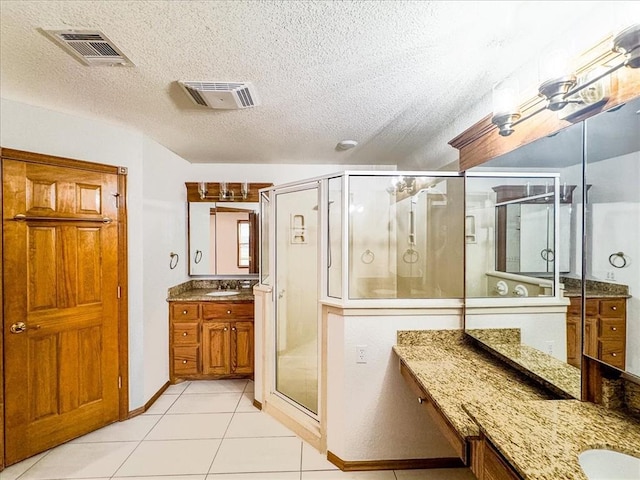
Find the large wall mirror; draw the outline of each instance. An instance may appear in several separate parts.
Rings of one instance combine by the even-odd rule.
[[[258,216],[259,204],[251,202],[213,202],[199,201],[189,203],[189,275],[246,275],[258,273],[258,250],[257,246],[258,230]]]
[[[585,137],[585,183],[589,186],[585,214],[585,269],[586,291],[584,354],[635,376],[640,383],[640,97],[621,106],[586,120]]]
[[[466,297],[465,331],[483,346],[509,363],[529,372],[564,397],[581,398],[581,354],[640,379],[640,99],[636,99],[543,138],[467,171],[466,198]],[[554,226],[558,229],[556,247],[552,248],[551,236]]]

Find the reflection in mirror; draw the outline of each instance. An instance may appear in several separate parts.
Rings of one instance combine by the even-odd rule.
[[[554,277],[556,258],[563,263],[569,263],[562,257],[569,257],[568,244],[564,246],[565,251],[555,254],[555,183],[557,175],[541,177],[528,176],[524,177],[505,173],[498,177],[466,177],[466,236],[467,252],[466,281],[467,297],[510,297],[549,296],[554,295]],[[563,219],[568,225],[570,219]]]
[[[580,398],[580,337],[581,327],[579,312],[575,315],[562,287],[581,277],[582,199],[582,124],[577,124],[548,137],[536,141],[467,171],[466,200],[466,296],[465,331],[481,345],[507,362],[539,379],[561,397]],[[557,242],[552,240],[557,228]]]
[[[622,106],[600,114],[586,121],[586,150],[585,183],[589,186],[585,216],[586,247],[585,254],[586,303],[585,307],[584,354],[640,378],[640,99],[636,99]]]
[[[189,202],[189,223],[190,275],[245,275],[257,273],[256,253],[257,227],[257,214],[258,204],[249,202]]]
[[[463,214],[464,182],[461,176],[357,176],[349,176],[349,252],[349,299],[394,298],[462,298],[464,289],[462,261],[464,249],[462,226],[460,220]]]

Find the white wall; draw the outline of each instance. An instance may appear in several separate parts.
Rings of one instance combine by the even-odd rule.
[[[143,319],[143,352],[144,378],[143,401],[148,401],[169,379],[168,334],[168,308],[166,300],[168,288],[188,280],[188,266],[186,213],[187,207],[184,180],[189,163],[169,150],[144,136],[143,143],[143,293],[144,306]],[[172,270],[169,265],[171,251],[179,255],[178,265]]]
[[[185,214],[186,194],[182,177],[187,163],[179,157],[140,133],[105,122],[53,111],[1,98],[0,109],[0,144],[4,147],[100,163],[127,167],[129,306],[129,406],[131,410],[142,406],[168,379],[167,314],[166,295],[168,286],[180,283],[186,279],[186,262],[182,261],[175,271],[168,269],[169,251],[175,251],[186,261]]]
[[[458,313],[439,313],[433,315],[379,316],[368,315],[344,316],[331,313],[327,319],[327,385],[327,449],[345,461],[454,457],[455,453],[423,410],[399,372],[399,359],[392,350],[398,330],[462,329],[462,315]],[[357,345],[366,345],[367,364],[356,364],[356,349]]]

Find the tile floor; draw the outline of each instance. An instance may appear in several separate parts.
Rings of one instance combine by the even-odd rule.
[[[468,469],[454,469],[357,472],[345,473],[338,470],[314,449],[272,418],[253,407],[253,382],[245,380],[220,380],[188,382],[170,387],[146,413],[127,421],[116,423],[33,457],[0,472],[0,480],[106,479],[151,480],[419,480],[474,480],[473,476]]]

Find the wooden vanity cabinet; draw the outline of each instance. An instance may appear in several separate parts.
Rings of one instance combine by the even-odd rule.
[[[587,298],[585,307],[584,342],[584,354],[602,361],[614,367],[621,369],[625,369],[626,333],[626,299],[617,297],[605,297],[601,298]],[[567,362],[580,368],[581,337],[580,320],[581,316],[581,297],[572,297],[567,312]]]
[[[172,383],[181,379],[209,379],[247,377],[254,374],[254,340],[253,328],[254,306],[253,302],[238,303],[210,302],[175,302],[170,304],[170,379]]]
[[[522,479],[482,433],[480,443],[477,450],[478,456],[477,462],[474,462],[475,470],[472,471],[478,480],[518,480]]]

